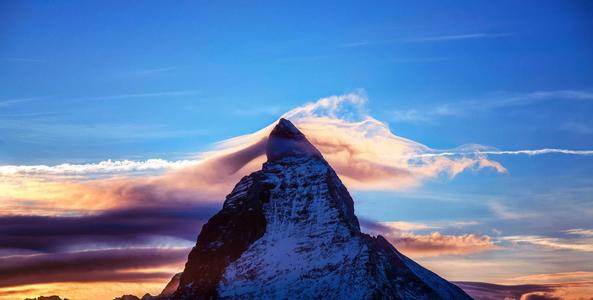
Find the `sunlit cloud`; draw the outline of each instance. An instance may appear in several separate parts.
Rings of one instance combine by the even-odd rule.
[[[517,235],[515,236],[510,236],[500,237],[500,239],[508,241],[513,243],[520,244],[528,244],[561,250],[569,250],[583,252],[593,252],[593,245],[592,240],[584,239],[567,239],[534,235]]]
[[[265,147],[267,136],[276,124],[272,123],[259,131],[220,142],[210,151],[195,155],[195,161],[168,161],[157,159],[138,162],[130,161],[108,161],[92,164],[65,164],[54,166],[2,166],[0,172],[7,179],[0,187],[0,198],[6,199],[3,205],[7,213],[22,213],[16,208],[6,206],[22,204],[21,211],[49,205],[57,210],[71,208],[108,209],[118,206],[131,206],[135,204],[156,205],[161,201],[185,203],[193,201],[221,201],[241,177],[259,169],[265,160]],[[491,168],[499,172],[506,172],[503,166],[483,155],[470,155],[424,157],[420,155],[437,151],[422,144],[393,134],[387,125],[369,116],[365,109],[366,97],[362,91],[349,94],[324,98],[289,111],[281,116],[294,122],[320,150],[349,188],[360,189],[400,190],[417,187],[427,180],[443,175],[451,179],[465,170]],[[154,171],[153,176],[125,176],[147,171]],[[76,176],[79,180],[64,177]]]
[[[191,247],[181,248],[157,248],[144,247],[140,248],[123,248],[48,254],[16,255],[0,257],[0,299],[20,299],[42,295],[53,295],[57,294],[72,299],[112,299],[125,293],[142,295],[148,292],[156,296],[163,288],[165,283],[182,268]]]
[[[417,234],[413,231],[430,230],[438,228],[427,224],[406,222],[375,222],[361,218],[361,225],[365,231],[373,235],[378,234],[383,236],[392,243],[399,250],[405,254],[415,257],[437,256],[450,255],[458,255],[482,252],[496,249],[496,246],[489,236],[469,233],[458,235],[446,235],[434,230],[428,234]]]
[[[404,189],[418,186],[428,179],[443,175],[451,178],[468,169],[492,168],[499,172],[505,172],[504,167],[498,163],[490,160],[485,156],[470,155],[454,157],[424,157],[420,155],[436,151],[422,144],[396,135],[389,129],[388,125],[368,115],[365,110],[366,96],[361,92],[340,96],[329,97],[292,110],[282,116],[296,123],[296,124],[319,149],[349,187],[364,189]]]
[[[507,299],[530,300],[549,300],[572,299],[590,299],[593,282],[581,282],[553,284],[534,284],[512,285],[501,285],[477,282],[454,282],[470,295],[476,299]]]
[[[143,161],[121,160],[107,160],[96,163],[82,164],[72,164],[68,163],[50,166],[46,165],[8,165],[0,166],[0,176],[78,176],[76,175],[90,176],[106,174],[108,175],[133,173],[138,172],[178,169],[183,167],[187,167],[197,162],[190,160],[183,160],[171,161],[160,159],[149,159]]]
[[[565,272],[551,273],[537,274],[522,276],[511,278],[508,280],[527,283],[559,283],[570,282],[589,281],[593,282],[593,272],[581,271],[577,271],[575,272]]]
[[[404,234],[400,236],[388,238],[399,249],[405,253],[410,253],[411,255],[422,256],[459,255],[482,252],[497,249],[490,237],[486,235],[467,234],[459,235],[446,235],[439,232],[433,232],[427,235],[408,234]]]
[[[565,232],[572,235],[578,235],[588,237],[592,237],[593,239],[593,229],[568,229],[570,230],[566,230]]]
[[[214,212],[241,177],[259,169],[264,162],[267,138],[275,122],[258,131],[216,143],[209,151],[188,155],[191,159],[173,161],[158,159],[140,161],[114,160],[84,164],[36,165],[0,165],[0,222],[12,226],[0,226],[0,241],[10,242],[4,250],[20,256],[50,252],[63,254],[87,248],[97,251],[106,251],[114,247],[135,247],[139,245],[154,247],[188,246],[188,241],[193,242],[201,224]],[[433,149],[421,143],[396,135],[387,124],[371,117],[365,109],[367,99],[363,91],[325,98],[288,111],[281,116],[292,121],[322,153],[348,187],[353,190],[407,190],[419,187],[431,180],[451,180],[462,172],[489,169],[498,173],[508,172],[503,165],[489,158],[493,155],[535,155],[551,153],[586,155],[580,151],[553,149],[503,151],[480,145],[464,145],[451,150]],[[367,232],[384,236],[406,255],[429,258],[473,254],[499,249],[498,238],[471,232],[459,232],[461,228],[476,225],[477,221],[463,221],[444,223],[388,222],[371,224],[362,222]],[[530,244],[548,248],[592,252],[591,248],[581,241],[535,236],[512,236],[499,239],[506,242]],[[516,213],[496,202],[489,202],[489,206],[498,217],[512,219],[524,218],[526,213]],[[165,277],[167,272],[126,272],[121,276],[147,276],[144,281]],[[52,284],[47,278],[29,282],[17,278],[18,283],[6,281],[6,286],[17,284],[24,289],[34,285]],[[588,237],[591,230],[576,225],[565,234]],[[102,271],[82,271],[95,280],[108,280],[108,274]],[[128,230],[113,232],[110,224],[123,224]],[[70,280],[73,273],[60,273],[56,280]],[[446,233],[449,228],[455,228],[456,234]]]
[[[397,221],[392,221],[390,222],[381,222],[380,224],[385,226],[394,230],[404,231],[425,230],[439,228],[441,227],[426,224],[422,223],[413,222]]]
[[[112,281],[90,282],[64,282],[26,285],[15,287],[0,289],[0,300],[20,300],[28,298],[35,299],[41,295],[60,295],[62,299],[113,299],[117,297],[121,297],[124,292],[128,294],[143,295],[146,293],[156,295],[162,290],[164,285],[168,279],[164,278],[155,278],[150,280],[138,281]]]

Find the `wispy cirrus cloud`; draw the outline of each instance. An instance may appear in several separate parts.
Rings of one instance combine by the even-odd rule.
[[[576,133],[584,135],[589,135],[593,134],[593,126],[590,125],[582,122],[568,121],[561,125],[560,128],[561,129],[565,131]]]
[[[17,117],[12,119],[6,118],[0,120],[0,129],[4,129],[9,132],[12,139],[24,142],[53,140],[58,141],[64,141],[64,139],[89,138],[94,138],[112,140],[128,140],[171,138],[176,137],[199,136],[204,135],[209,133],[209,131],[198,129],[185,130],[183,129],[172,129],[165,125],[153,124],[109,123],[94,123],[90,124],[74,123],[61,123],[44,117],[47,115],[41,114],[39,118],[33,123],[29,119]],[[30,118],[34,116],[29,115],[24,117]]]
[[[28,97],[26,98],[22,98],[8,99],[0,100],[0,108],[10,106],[16,105],[24,103],[32,102],[33,101],[37,101],[43,99],[40,97]]]
[[[467,40],[473,40],[492,39],[508,37],[513,35],[513,33],[501,33],[476,32],[472,33],[446,34],[426,36],[410,37],[402,37],[390,39],[376,40],[364,40],[341,43],[338,46],[342,48],[350,48],[374,46],[386,45],[400,43],[436,43],[451,42]]]
[[[327,58],[331,56],[327,55],[316,55],[314,56],[309,56],[289,57],[281,57],[276,59],[277,62],[282,63],[299,63],[314,62],[326,59]]]
[[[533,212],[527,212],[509,208],[501,203],[494,201],[490,201],[487,205],[494,214],[498,218],[506,220],[521,220],[538,216],[538,214]]]
[[[397,122],[416,123],[428,123],[433,122],[435,118],[447,116],[455,116],[460,114],[460,112],[451,108],[450,106],[446,105],[441,105],[436,107],[429,110],[414,109],[400,110],[393,110],[389,112],[389,115],[393,121]]]
[[[519,150],[488,150],[478,146],[473,150],[469,149],[472,147],[462,147],[457,150],[437,152],[433,153],[429,153],[419,154],[418,157],[452,156],[465,155],[463,154],[502,155],[526,155],[531,156],[549,154],[581,155],[593,155],[593,150],[575,150],[565,149],[547,148],[541,149]]]
[[[146,77],[153,76],[170,74],[175,71],[185,69],[181,67],[159,67],[157,68],[150,68],[134,70],[120,72],[116,74],[118,78],[119,77],[131,78],[134,77]]]
[[[551,237],[535,235],[518,235],[514,236],[510,236],[500,237],[500,239],[514,243],[519,244],[527,244],[555,249],[560,250],[570,250],[582,252],[593,252],[593,241],[589,239],[581,239],[563,238]]]
[[[426,107],[392,110],[389,114],[394,122],[429,123],[444,117],[456,117],[465,116],[472,113],[517,106],[532,105],[548,101],[593,101],[593,91],[587,90],[554,90],[552,91],[536,91],[525,93],[497,93],[493,95],[472,100],[442,103]]]
[[[48,60],[35,58],[17,57],[4,57],[0,60],[15,62],[35,63],[46,63],[50,61]]]
[[[282,110],[281,108],[274,106],[263,106],[265,107],[257,106],[259,107],[241,108],[236,108],[236,107],[229,110],[233,115],[240,116],[258,116],[267,115],[276,116],[280,114],[281,114]]]
[[[507,37],[512,36],[512,33],[492,33],[479,32],[475,33],[456,34],[448,35],[440,35],[421,37],[415,38],[411,38],[404,40],[407,42],[417,43],[438,42],[444,42],[465,40],[488,39]]]
[[[167,91],[159,92],[137,93],[111,95],[99,96],[84,98],[90,100],[108,100],[131,99],[135,99],[154,98],[171,97],[190,96],[198,94],[196,91],[183,90],[181,91]]]

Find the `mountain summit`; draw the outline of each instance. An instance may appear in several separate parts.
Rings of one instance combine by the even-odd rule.
[[[285,157],[309,156],[313,157],[322,158],[321,154],[291,122],[285,119],[281,118],[269,135],[266,150],[266,154],[269,162],[279,160]]]
[[[459,288],[419,265],[399,252],[381,236],[373,237],[361,232],[358,220],[354,213],[353,200],[337,175],[321,154],[289,120],[281,119],[269,135],[267,147],[267,161],[260,170],[242,178],[225,200],[223,208],[204,225],[189,256],[173,299],[472,299]]]

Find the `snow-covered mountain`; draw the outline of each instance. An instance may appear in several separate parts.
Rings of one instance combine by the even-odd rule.
[[[173,299],[472,299],[458,287],[419,265],[399,252],[381,236],[373,237],[361,232],[358,220],[354,213],[353,200],[337,175],[321,154],[291,122],[282,118],[269,136],[267,143],[267,161],[261,170],[242,178],[225,200],[222,210],[210,219],[203,227],[196,244],[190,254]]]

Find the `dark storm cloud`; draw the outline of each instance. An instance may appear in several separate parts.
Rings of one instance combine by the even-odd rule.
[[[136,208],[110,211],[97,215],[69,217],[59,216],[0,216],[0,249],[20,249],[44,252],[57,252],[74,248],[80,244],[89,244],[130,245],[146,243],[149,238],[155,236],[168,236],[183,239],[194,242],[204,222],[218,209],[218,205],[213,204],[209,205],[204,204],[200,206],[150,209]]]
[[[60,253],[14,256],[0,257],[0,287],[7,287],[38,283],[65,282],[127,281],[132,282],[154,280],[165,280],[172,274],[161,272],[141,272],[136,269],[151,268],[182,263],[186,259],[189,249],[132,248],[128,249],[116,249]]]

